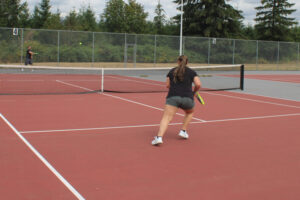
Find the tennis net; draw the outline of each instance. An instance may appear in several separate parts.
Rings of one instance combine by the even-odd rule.
[[[166,75],[171,68],[82,68],[60,67],[32,66],[0,65],[0,94],[5,95],[53,94],[79,94],[84,93],[107,92],[131,93],[168,92],[165,83]],[[243,65],[225,65],[223,66],[213,66],[191,67],[196,71],[200,78],[203,86],[202,89],[207,91],[239,89],[243,89],[244,77],[244,69]]]

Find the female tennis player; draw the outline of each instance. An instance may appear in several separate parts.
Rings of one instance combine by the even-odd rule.
[[[177,62],[178,66],[170,70],[167,75],[166,84],[169,91],[167,96],[166,103],[163,116],[160,123],[160,127],[157,136],[155,136],[153,142],[152,140],[152,145],[158,145],[163,143],[162,139],[167,129],[168,125],[179,108],[183,109],[185,112],[182,128],[179,133],[179,136],[187,140],[189,136],[187,132],[187,127],[192,118],[194,111],[194,94],[201,88],[201,83],[200,79],[195,71],[188,67],[187,68],[188,58],[183,55],[178,58]],[[192,86],[194,82],[194,90]]]

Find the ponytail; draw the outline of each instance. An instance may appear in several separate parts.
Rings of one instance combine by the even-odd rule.
[[[188,60],[187,56],[182,55],[180,56],[179,56],[177,60],[179,61],[179,63],[178,67],[176,67],[173,73],[174,79],[172,80],[176,83],[178,81],[182,82],[184,79],[184,75],[186,66],[188,62]]]

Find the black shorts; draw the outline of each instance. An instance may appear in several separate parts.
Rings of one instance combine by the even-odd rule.
[[[25,65],[29,65],[28,64],[32,65],[32,59],[26,58]]]
[[[166,104],[174,106],[178,108],[180,108],[184,110],[189,110],[193,109],[195,104],[193,99],[192,99],[188,97],[173,96],[166,99]]]

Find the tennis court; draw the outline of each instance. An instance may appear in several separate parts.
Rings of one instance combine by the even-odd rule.
[[[272,81],[285,82],[296,83],[300,83],[300,74],[286,74],[282,75],[270,74],[265,74],[263,75],[248,75],[245,77],[250,79],[267,80]]]
[[[259,200],[266,199],[298,199],[299,193],[300,142],[299,138],[300,102],[247,94],[243,92],[225,91],[202,91],[201,94],[205,100],[205,106],[197,104],[195,114],[189,129],[190,139],[182,140],[177,136],[184,114],[179,112],[169,126],[163,145],[156,147],[151,146],[151,141],[157,133],[164,106],[166,93],[153,91],[144,93],[140,91],[98,92],[99,88],[93,88],[91,77],[79,77],[90,81],[77,81],[72,78],[59,80],[55,77],[55,87],[68,88],[69,94],[64,94],[65,90],[55,96],[52,90],[47,91],[48,95],[27,95],[41,92],[33,90],[24,95],[2,95],[0,101],[0,148],[1,166],[0,192],[3,199],[208,199],[212,200],[227,199]],[[140,84],[137,77],[124,80],[115,87],[126,88],[126,83],[135,80],[135,86]],[[143,73],[139,78],[146,77],[148,85],[163,84],[157,80],[151,79]],[[28,80],[38,80],[31,76],[26,82],[22,82],[22,86],[28,84],[32,87],[39,87]],[[79,94],[78,89],[85,90],[87,94]],[[116,78],[120,77],[115,76],[104,83],[104,85]],[[7,89],[7,80],[1,84]],[[218,77],[224,81],[228,75]],[[9,83],[20,88],[18,83]]]

